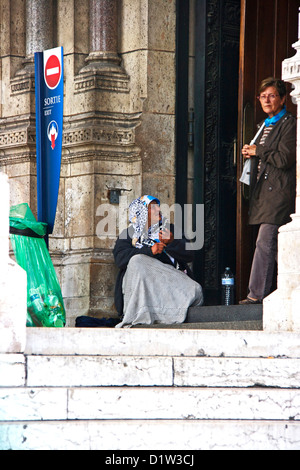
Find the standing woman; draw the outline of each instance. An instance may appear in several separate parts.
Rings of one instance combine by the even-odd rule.
[[[116,327],[130,326],[138,324],[149,324],[158,323],[171,324],[184,322],[187,314],[188,308],[193,305],[201,305],[203,301],[202,287],[192,279],[192,274],[188,265],[193,259],[193,251],[186,249],[186,242],[184,238],[174,239],[174,226],[168,224],[161,213],[159,199],[146,195],[132,201],[129,207],[129,214],[130,226],[122,232],[117,240],[113,251],[115,262],[119,269],[115,289],[115,303],[118,313],[122,318],[121,323]]]
[[[248,288],[248,297],[238,303],[242,304],[260,303],[271,291],[275,262],[277,258],[277,246],[278,230],[280,226],[291,221],[290,216],[295,210],[296,184],[296,119],[286,109],[285,103],[286,99],[286,89],[285,84],[282,80],[271,77],[262,81],[260,86],[258,99],[264,112],[269,116],[260,126],[261,131],[253,145],[244,145],[242,153],[245,158],[251,158],[249,225],[259,225],[255,251],[253,259]]]

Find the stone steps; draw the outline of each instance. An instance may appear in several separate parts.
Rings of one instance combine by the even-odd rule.
[[[221,330],[263,330],[263,325],[262,320],[258,320],[244,321],[240,320],[238,321],[227,321],[223,322],[219,321],[215,322],[206,322],[202,321],[197,323],[188,323],[167,325],[165,324],[143,325],[136,325],[131,328],[135,328],[168,329],[198,329]]]
[[[118,356],[136,356],[140,357],[155,356],[184,356],[237,357],[275,357],[300,358],[300,335],[288,332],[269,333],[262,331],[231,331],[209,330],[203,331],[196,329],[153,329],[149,328],[143,329],[85,328],[28,328],[25,355],[65,355]]]
[[[137,325],[133,328],[164,328],[187,329],[206,329],[217,330],[221,329],[234,330],[263,330],[262,305],[233,305],[231,306],[213,306],[191,307],[188,312],[185,324],[166,325],[162,324],[146,325]]]
[[[289,358],[248,358],[206,357],[200,355],[196,357],[146,356],[72,356],[68,355],[52,356],[47,355],[39,356],[27,356],[26,373],[27,387],[101,387],[117,386],[180,387],[251,387],[255,386],[287,388],[296,388],[300,387],[299,359]],[[6,377],[6,385],[10,385],[9,381]]]
[[[293,333],[266,333],[262,331],[244,331],[160,328],[123,329],[105,328],[28,328],[25,354],[0,354],[0,449],[95,449],[114,450],[183,449],[187,450],[222,449],[300,449],[300,336]]]
[[[119,451],[127,451],[126,455],[138,455],[138,451],[145,451],[139,459],[150,459],[152,454],[161,455],[163,451],[173,450],[175,454],[190,455],[194,453],[196,458],[198,454],[192,451],[200,450],[299,450],[300,430],[298,423],[291,421],[286,422],[273,420],[256,421],[234,420],[158,420],[143,420],[104,420],[40,421],[9,423],[2,423],[2,439],[0,443],[5,441],[5,448],[11,449],[46,450],[56,450],[60,449],[69,450],[87,450],[118,451],[117,455],[124,455]],[[96,456],[106,458],[109,452],[104,452]]]
[[[187,323],[198,323],[205,322],[205,323],[212,322],[214,323],[223,322],[256,321],[262,321],[263,311],[262,304],[254,305],[248,305],[214,306],[204,306],[190,307],[188,311],[187,318]]]
[[[223,388],[215,387],[111,387],[102,387],[31,387],[28,391],[21,388],[5,389],[1,393],[1,397],[5,402],[5,409],[1,409],[1,421],[42,421],[55,420],[132,420],[171,420],[175,419],[220,420],[240,419],[245,420],[268,420],[299,421],[300,417],[299,402],[299,390],[294,389],[290,390],[265,389],[257,387],[232,389],[228,387]]]

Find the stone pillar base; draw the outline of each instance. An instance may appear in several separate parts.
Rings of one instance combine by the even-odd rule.
[[[291,297],[286,297],[286,292],[278,289],[264,299],[263,304],[263,330],[267,332],[290,331],[291,329]]]
[[[117,317],[117,313],[114,305],[114,298],[115,280],[117,271],[112,254],[110,250],[101,250],[99,251],[88,251],[87,253],[75,254],[71,254],[65,258],[61,266],[62,278],[62,290],[67,316],[67,327],[74,327],[75,323],[76,317],[84,315],[98,318],[109,317]]]
[[[273,332],[278,331],[289,331],[300,332],[300,216],[295,214],[291,216],[292,222],[280,228],[278,239],[278,289],[269,296],[263,300],[263,327],[265,331]]]
[[[105,90],[106,91],[121,93],[129,93],[129,77],[119,65],[114,63],[98,62],[92,62],[80,71],[79,75],[75,77],[75,93],[85,91],[89,91],[93,89],[101,91]]]
[[[26,344],[26,323],[27,301],[27,274],[23,269],[12,260],[9,260],[5,272],[1,272],[0,293],[0,353],[20,353],[24,352]]]
[[[1,197],[0,216],[0,353],[21,353],[25,351],[26,337],[27,294],[27,275],[25,271],[12,260],[8,257],[9,247],[8,239],[9,233],[9,188],[8,179],[5,174],[0,173],[0,193]]]

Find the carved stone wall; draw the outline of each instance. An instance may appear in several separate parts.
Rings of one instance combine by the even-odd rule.
[[[123,28],[120,33],[120,52],[126,71],[130,75],[131,89],[131,100],[130,107],[134,113],[141,111],[141,124],[136,130],[136,142],[141,149],[142,167],[142,193],[147,194],[156,194],[165,204],[173,204],[175,196],[175,83],[176,78],[175,69],[176,1],[144,0],[125,0],[120,3]]]
[[[115,314],[113,298],[116,271],[111,250],[118,232],[99,233],[99,228],[107,213],[100,209],[108,207],[115,218],[118,231],[118,210],[143,193],[154,193],[165,202],[174,202],[174,185],[175,41],[175,1],[143,0],[64,0],[51,1],[39,0],[0,0],[1,33],[0,142],[0,170],[8,175],[11,189],[10,205],[27,201],[35,215],[37,210],[36,191],[35,84],[34,79],[33,52],[62,45],[64,50],[64,125],[61,176],[57,212],[54,231],[49,240],[49,250],[61,283],[67,314],[67,325],[73,326],[75,317],[86,314],[104,316]],[[121,196],[122,207],[110,199],[113,189]],[[43,18],[51,11],[51,19],[46,28]]]

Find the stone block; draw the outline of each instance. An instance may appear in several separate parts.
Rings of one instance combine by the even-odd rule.
[[[69,395],[69,419],[211,419],[216,420],[221,419],[228,420],[237,417],[242,420],[266,420],[270,419],[279,420],[300,420],[300,396],[298,390],[284,390],[256,388],[244,388],[236,389],[233,394],[231,389],[220,388],[160,387],[140,387],[86,388],[71,388]]]
[[[22,354],[0,354],[0,387],[24,386],[25,384],[26,371],[25,370],[25,356]]]
[[[55,217],[54,227],[52,236],[60,238],[63,238],[65,235],[65,203],[64,199],[65,189],[65,179],[61,177],[60,179],[59,188],[58,198],[57,203],[57,207]]]
[[[175,114],[175,56],[174,52],[156,51],[148,51],[148,98],[145,104],[144,111],[163,114]]]
[[[89,311],[90,305],[90,299],[88,295],[80,297],[64,297],[64,302],[66,313],[66,326],[68,329],[75,326],[75,321],[78,316],[87,315]]]
[[[145,358],[135,357],[123,357],[77,356],[28,356],[28,372],[27,383],[29,387],[50,386],[59,387],[66,386],[70,387],[129,386],[171,386],[173,381],[172,364],[172,358],[165,357],[149,357]]]
[[[162,2],[159,0],[156,0],[148,2],[149,40],[149,48],[158,50],[171,51],[175,51],[176,29],[176,1],[172,0]],[[159,10],[159,16],[157,13]]]
[[[81,260],[79,256],[70,257],[64,261],[64,265],[62,271],[62,291],[63,297],[82,297],[86,295],[89,291],[90,273],[89,258],[87,257]]]
[[[94,197],[94,180],[92,175],[82,175],[75,177],[67,178],[65,181],[65,236],[69,237],[76,236],[82,236],[91,235],[95,232],[93,231],[94,223],[93,205]]]
[[[0,237],[0,353],[13,352],[18,353],[24,351],[26,339],[26,323],[27,301],[27,275],[25,271],[12,260],[8,257],[9,249],[8,237],[9,235],[9,192],[8,177],[4,174],[0,172],[0,187],[1,195],[0,218],[1,222]]]
[[[91,276],[91,291],[90,293],[92,297],[104,297],[105,295],[112,296],[114,295],[115,285],[115,279],[117,270],[113,258],[110,263],[105,260],[96,260],[94,259],[92,263],[90,272]]]
[[[0,401],[1,405],[0,410],[0,421],[46,420],[55,420],[59,419],[63,420],[67,419],[67,390],[62,388],[0,388]]]
[[[0,266],[0,349],[0,353],[18,353],[24,351],[26,342],[26,326],[27,304],[27,273],[18,265],[13,260],[9,260],[6,267]]]
[[[277,289],[267,297],[263,300],[263,327],[264,331],[268,332],[285,331],[292,331],[292,318],[290,304],[290,295],[286,291],[282,291]]]
[[[180,449],[184,449],[186,457],[185,463],[189,466],[197,467],[196,459],[190,460],[195,453],[187,451],[204,450],[299,450],[300,430],[300,423],[289,421],[244,421],[231,419],[227,421],[221,420],[110,420],[103,421],[87,420],[62,422],[62,421],[14,423],[2,423],[0,429],[0,450],[100,450],[104,451],[113,450],[156,450],[161,456],[161,449],[172,450],[176,453]],[[152,465],[156,462],[157,453],[153,452]]]
[[[200,357],[196,358],[174,358],[174,386],[195,386],[199,387],[203,386],[222,387],[252,387],[257,386],[268,387],[291,388],[300,388],[300,383],[299,360],[283,358],[282,359],[268,358],[217,358]]]
[[[84,251],[89,250],[94,247],[95,243],[94,242],[95,237],[93,236],[83,236],[79,237],[69,238],[70,247],[71,251],[75,252],[78,251]]]
[[[80,313],[76,307],[77,316],[87,314],[94,317],[100,317],[115,316],[116,312],[114,305],[114,291],[116,274],[117,270],[112,257],[111,251],[109,249],[105,254],[103,250],[99,250],[94,257],[91,257],[88,268],[88,274],[86,274],[87,283],[85,287],[85,291],[82,291],[82,296],[88,298],[88,311]],[[79,265],[77,269],[82,269]],[[75,305],[77,303],[73,302],[71,303]],[[112,243],[111,248],[114,247]]]
[[[300,430],[300,423],[289,421],[244,421],[231,419],[227,421],[221,420],[110,420],[103,421],[87,420],[62,422],[62,421],[14,423],[4,423],[0,425],[0,450],[92,450],[113,451],[117,449],[130,451],[155,449],[161,456],[161,449],[172,450],[176,453],[180,449],[184,449],[186,457],[185,463],[189,466],[198,466],[196,460],[190,460],[195,453],[187,451],[204,450],[299,450]],[[152,465],[156,462],[157,453],[153,452]]]
[[[1,173],[0,174],[1,201],[0,216],[1,220],[0,227],[0,265],[1,269],[5,269],[8,262],[9,242],[9,197],[8,178],[5,174]]]
[[[137,50],[145,46],[145,40],[143,41],[144,36],[146,35],[147,19],[147,13],[145,5],[139,5],[138,9],[132,0],[124,0],[120,3],[119,10],[119,14],[120,22],[122,27],[119,28],[119,50],[121,53],[126,52]],[[141,25],[141,21],[143,21],[142,28]]]
[[[300,305],[300,283],[299,286],[295,289],[294,290],[291,297],[292,315],[292,331],[299,333],[300,333],[300,311],[299,307]]]
[[[27,332],[26,354],[66,355],[75,354],[110,356],[130,355],[145,356],[171,356],[252,357],[274,357],[285,356],[291,358],[300,358],[300,339],[299,334],[288,332],[270,333],[259,331],[219,331],[184,329],[125,329],[103,328],[61,328],[57,329],[47,328],[30,328]]]
[[[143,173],[143,186],[142,190],[143,194],[150,194],[159,198],[162,204],[166,204],[171,205],[175,202],[175,176],[156,174],[153,172],[151,173]]]
[[[292,214],[292,222],[283,226],[279,229],[278,244],[278,289],[263,300],[263,325],[265,331],[292,331],[296,328],[295,332],[299,332],[297,314],[294,323],[293,303],[292,301],[293,291],[297,290],[300,285],[300,272],[299,268],[300,258],[300,246],[299,242],[300,238],[300,217],[296,214]],[[296,293],[294,299],[298,298]],[[299,308],[299,304],[295,309]]]
[[[143,171],[147,173],[150,172],[171,175],[175,175],[174,159],[175,149],[174,143],[175,127],[175,119],[173,115],[154,115],[150,113],[145,113],[142,118],[141,126],[137,128],[136,134],[137,142],[141,149],[141,153],[143,160]]]

